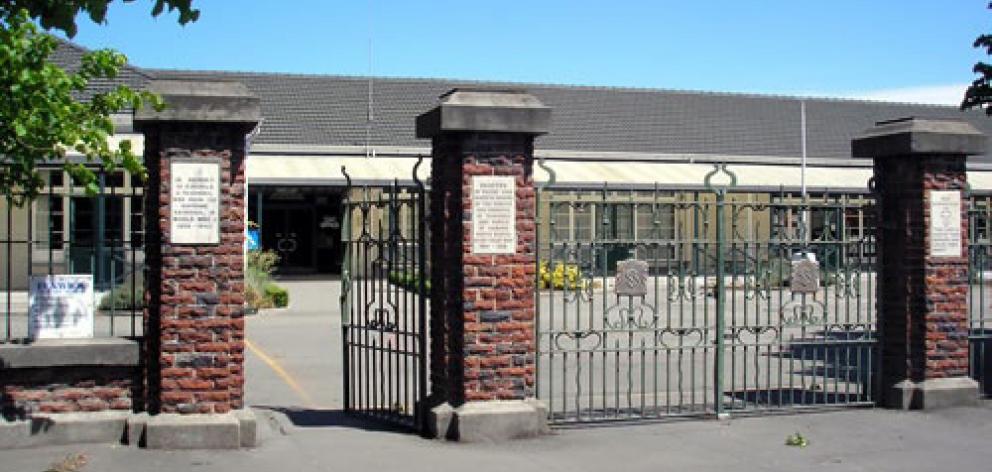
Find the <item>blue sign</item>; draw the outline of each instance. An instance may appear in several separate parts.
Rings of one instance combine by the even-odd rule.
[[[250,251],[253,250],[261,250],[260,238],[260,234],[259,229],[255,228],[249,228],[246,232],[246,237],[245,241],[246,249]]]

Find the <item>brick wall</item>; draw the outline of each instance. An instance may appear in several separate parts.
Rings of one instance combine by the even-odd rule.
[[[532,176],[533,136],[507,133],[452,133],[435,137],[433,145],[432,212],[444,211],[444,218],[431,218],[433,235],[444,234],[443,241],[436,237],[432,250],[435,298],[432,302],[432,318],[445,320],[446,357],[435,350],[432,361],[432,381],[440,379],[448,385],[450,402],[455,405],[474,400],[522,399],[534,396],[535,358],[534,336],[535,214],[535,194]],[[515,255],[472,255],[471,248],[472,177],[482,175],[507,175],[516,177],[516,213],[517,246]],[[441,328],[432,324],[432,337]],[[445,362],[446,368],[438,367],[438,361]]]
[[[0,412],[5,419],[10,420],[28,418],[33,413],[91,412],[113,410],[129,411],[140,408],[141,391],[136,391],[140,386],[140,370],[134,367],[101,367],[71,366],[22,369],[0,369]]]
[[[932,257],[928,256],[929,238],[929,190],[963,190],[966,186],[965,160],[958,156],[928,156],[910,159],[899,157],[877,159],[875,165],[876,188],[883,194],[880,203],[880,262],[883,272],[879,277],[879,300],[881,317],[879,323],[883,377],[892,381],[907,379],[918,381],[928,379],[968,375],[968,314],[967,207],[965,195],[962,193],[962,257]]]
[[[148,242],[162,241],[146,250],[147,284],[146,334],[149,338],[148,380],[149,408],[152,412],[174,413],[222,413],[243,407],[244,313],[243,245],[244,232],[244,130],[235,125],[166,123],[151,126],[145,132],[146,165],[159,171],[151,176],[146,205]],[[219,162],[221,168],[220,245],[169,245],[169,202],[170,164],[176,158]]]

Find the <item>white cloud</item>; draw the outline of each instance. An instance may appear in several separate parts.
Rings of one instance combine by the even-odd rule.
[[[968,84],[949,84],[941,85],[895,88],[835,94],[824,94],[820,96],[878,101],[946,105],[956,106],[960,104]]]

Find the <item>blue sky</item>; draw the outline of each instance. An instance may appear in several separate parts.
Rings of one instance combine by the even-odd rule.
[[[90,48],[112,47],[126,53],[133,63],[143,67],[284,72],[320,74],[367,75],[369,71],[369,37],[373,43],[372,70],[375,75],[660,88],[795,95],[815,95],[956,104],[963,89],[972,78],[971,66],[984,55],[970,46],[977,35],[992,30],[992,11],[986,10],[987,0],[889,0],[617,1],[502,0],[498,1],[376,0],[328,1],[196,0],[202,14],[200,21],[181,28],[169,14],[152,20],[149,0],[114,5],[102,27],[81,18],[76,42]]]

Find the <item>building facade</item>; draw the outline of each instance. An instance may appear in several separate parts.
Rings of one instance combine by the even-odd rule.
[[[992,134],[992,122],[981,112],[963,112],[953,107],[843,100],[646,89],[494,83],[431,79],[374,78],[374,109],[369,106],[369,78],[239,72],[160,70],[128,66],[116,81],[93,83],[94,91],[121,83],[140,88],[153,79],[189,79],[243,82],[260,100],[264,120],[253,136],[247,171],[249,218],[259,229],[262,247],[280,253],[282,274],[333,274],[340,270],[342,204],[349,183],[341,168],[346,168],[354,192],[361,186],[411,185],[416,160],[430,155],[429,143],[414,137],[415,116],[431,107],[440,95],[455,87],[524,88],[555,110],[551,133],[536,140],[537,156],[545,162],[533,170],[538,184],[549,183],[540,207],[542,232],[579,241],[604,236],[619,238],[666,237],[693,223],[691,218],[657,202],[674,201],[703,189],[704,178],[716,163],[725,163],[738,179],[734,198],[758,203],[777,198],[797,199],[803,183],[811,198],[839,195],[861,198],[868,193],[871,163],[851,159],[850,139],[877,122],[907,116],[968,121],[987,134]],[[28,273],[91,272],[109,284],[141,266],[142,233],[141,184],[126,174],[103,175],[103,197],[87,198],[57,169],[48,172],[44,195],[25,208],[3,208],[0,229],[5,264],[0,269],[0,288],[20,290]],[[845,221],[843,231],[859,231],[869,216],[855,212],[847,215],[811,214],[811,234]],[[974,193],[992,191],[992,159],[989,153],[969,161],[969,179]],[[67,67],[74,67],[84,49],[64,42],[55,59]],[[117,139],[131,139],[140,154],[141,136],[133,132],[129,116],[119,116]],[[753,230],[767,232],[791,226],[793,222],[768,220]],[[428,181],[429,161],[420,166],[420,179]],[[800,167],[805,147],[807,169],[804,176]],[[563,203],[588,200],[586,207]]]

